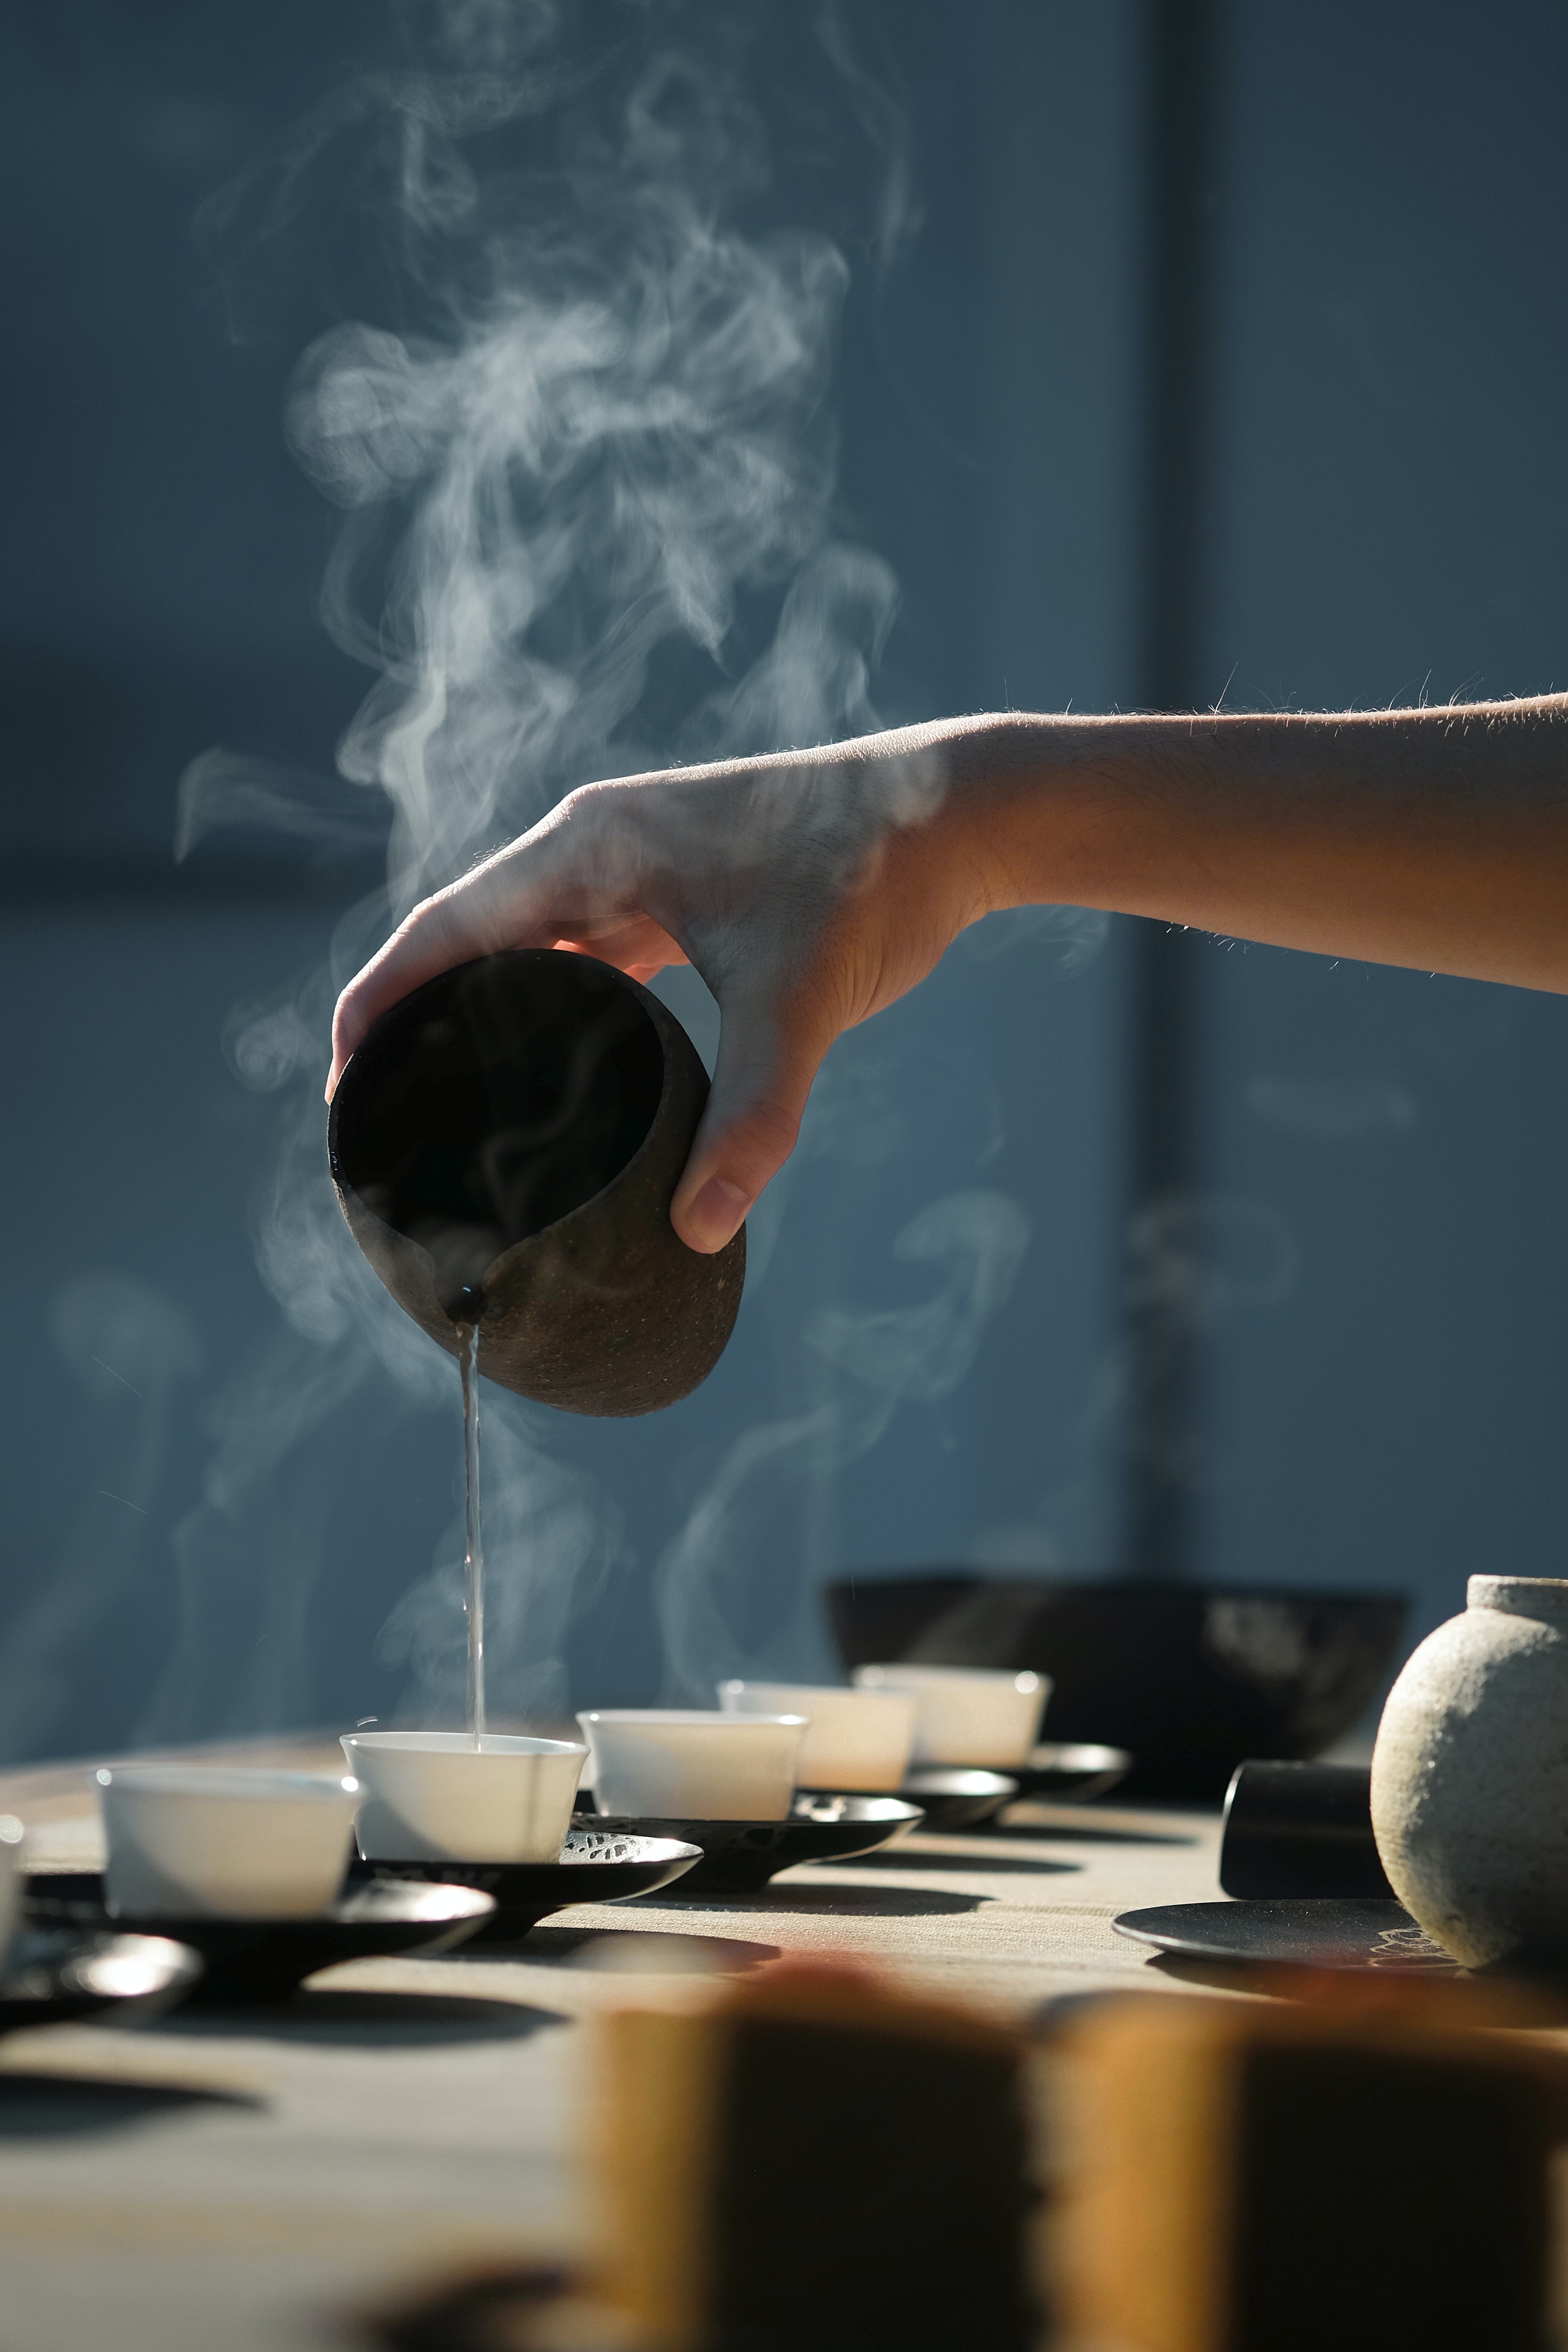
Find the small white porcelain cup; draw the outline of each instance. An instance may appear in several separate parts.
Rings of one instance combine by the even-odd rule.
[[[303,1917],[327,1910],[338,1896],[350,1858],[358,1785],[350,1778],[283,1770],[153,1764],[99,1769],[95,1776],[107,1849],[105,1907],[120,1916]]]
[[[797,1779],[797,1759],[807,1722],[801,1714],[759,1716],[691,1710],[586,1710],[576,1717],[594,1751],[596,1806],[601,1814],[637,1818],[777,1821],[789,1817]]]
[[[14,1815],[0,1812],[0,1966],[16,1926],[20,1905],[23,1823]]]
[[[899,1789],[910,1764],[918,1702],[910,1693],[729,1680],[717,1686],[721,1707],[731,1715],[800,1715],[808,1718],[796,1765],[797,1783],[806,1788],[850,1792],[883,1792]]]
[[[571,1820],[577,1783],[588,1749],[578,1744],[523,1735],[482,1734],[478,1746],[470,1733],[388,1730],[349,1734],[340,1743],[365,1793],[355,1831],[365,1859],[512,1863],[553,1862],[559,1857]]]
[[[853,1678],[858,1688],[879,1691],[897,1690],[913,1695],[918,1706],[911,1760],[914,1764],[965,1766],[1003,1769],[1024,1763],[1038,1739],[1041,1718],[1052,1686],[1048,1678],[1028,1671],[1015,1673],[933,1665],[890,1664],[856,1667]]]

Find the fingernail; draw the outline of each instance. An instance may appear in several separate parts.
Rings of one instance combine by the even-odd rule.
[[[749,1204],[746,1193],[731,1181],[717,1176],[707,1181],[689,1206],[684,1222],[692,1245],[710,1254],[721,1249],[731,1238],[742,1223]]]

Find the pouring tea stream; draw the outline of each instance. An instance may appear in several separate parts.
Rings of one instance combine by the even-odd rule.
[[[468,1647],[468,1721],[477,1748],[486,1729],[484,1649],[484,1584],[480,1471],[480,1440],[478,1362],[479,1329],[477,1322],[463,1328],[463,1347],[459,1363],[464,1422],[465,1548],[465,1598]]]

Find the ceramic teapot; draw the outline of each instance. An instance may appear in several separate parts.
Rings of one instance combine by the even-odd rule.
[[[1372,1816],[1378,1851],[1394,1894],[1424,1929],[1458,1960],[1471,1967],[1510,1961],[1562,1965],[1568,1958],[1568,1580],[1483,1575],[1468,1579],[1467,1612],[1439,1627],[1414,1652],[1390,1694],[1378,1731],[1372,1770]]]
[[[466,1328],[478,1324],[479,1371],[526,1396],[583,1414],[631,1415],[655,1411],[689,1393],[713,1368],[731,1332],[744,1281],[744,1229],[712,1256],[689,1250],[669,1224],[669,1205],[709,1092],[708,1076],[687,1034],[658,999],[617,970],[591,957],[558,950],[505,950],[455,968],[411,992],[374,1024],[342,1072],[329,1115],[329,1160],[341,1207],[358,1244],[392,1295],[440,1346],[458,1356]]]

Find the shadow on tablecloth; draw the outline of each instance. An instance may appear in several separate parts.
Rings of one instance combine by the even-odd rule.
[[[202,2087],[138,2084],[113,2078],[4,2072],[0,2074],[0,2144],[120,2133],[195,2111],[216,2109],[259,2112],[268,2104],[260,2097]]]
[[[997,1873],[1011,1875],[1028,1874],[1051,1874],[1081,1873],[1085,1865],[1080,1862],[1017,1854],[1005,1851],[974,1854],[938,1852],[904,1853],[897,1846],[879,1852],[847,1858],[842,1864],[831,1866],[858,1872],[861,1870],[978,1874]]]
[[[679,1900],[676,1893],[664,1895],[660,1908],[683,1915],[752,1915],[761,1918],[785,1914],[827,1914],[889,1918],[918,1918],[977,1912],[995,1899],[987,1895],[912,1887],[864,1886],[840,1881],[816,1885],[785,1877],[763,1888],[727,1899],[720,1895]],[[843,1869],[859,1869],[865,1857],[846,1860]]]
[[[613,1940],[615,1969],[626,1973],[739,1973],[781,1958],[780,1947],[732,1938],[621,1926],[570,1928],[544,1925],[535,1928],[522,1943],[506,1948],[491,1945],[468,1951],[460,1948],[447,1957],[454,1965],[507,1957],[549,1966],[602,1968],[605,1963],[605,1946]]]
[[[281,2005],[250,2008],[233,2006],[177,2012],[140,2030],[153,2035],[254,2039],[367,2048],[449,2047],[470,2042],[523,2040],[545,2028],[570,2021],[557,2011],[517,2002],[412,1991],[306,1990]]]
[[[986,1823],[982,1833],[985,1842],[1065,1842],[1108,1845],[1194,1847],[1202,1842],[1197,1833],[1136,1829],[1099,1823],[1090,1818],[1064,1823],[1054,1818],[1048,1822],[997,1821]]]

